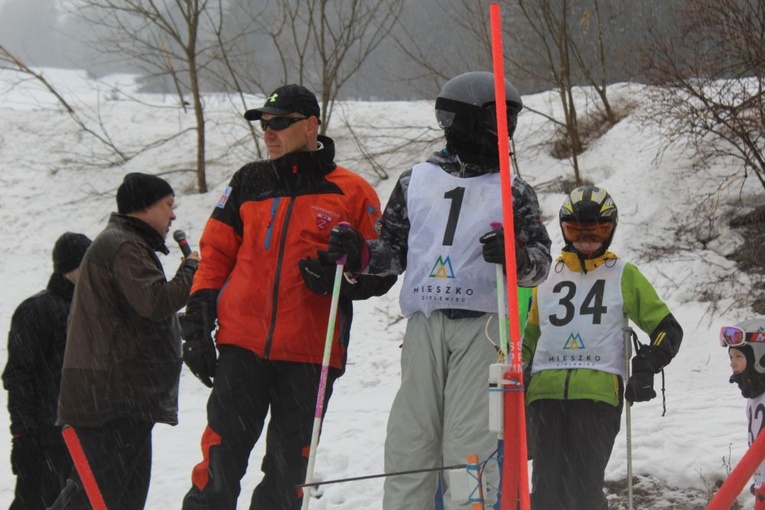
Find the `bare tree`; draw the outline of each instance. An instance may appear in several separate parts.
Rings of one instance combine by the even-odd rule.
[[[536,89],[557,89],[564,118],[557,118],[543,112],[530,110],[547,118],[558,126],[560,135],[553,148],[553,156],[570,159],[574,172],[575,183],[581,183],[578,156],[585,150],[587,141],[605,130],[590,119],[583,126],[574,99],[575,86],[590,85],[595,94],[597,121],[608,128],[620,119],[611,106],[607,92],[609,55],[607,41],[607,27],[619,14],[618,6],[606,0],[519,0],[506,6],[502,13],[507,65],[507,74],[516,83],[532,84]],[[453,33],[452,38],[460,41],[458,55],[462,70],[491,67],[491,38],[488,28],[488,5],[470,0],[436,0],[441,8],[453,12],[459,31]],[[399,50],[426,72],[442,81],[450,76],[443,69],[406,29],[398,29],[404,36],[398,43]],[[602,8],[603,3],[608,4],[607,14]]]
[[[255,32],[268,35],[271,44],[260,48],[261,53],[272,56],[275,51],[279,59],[276,67],[268,64],[253,66],[259,71],[258,75],[249,74],[248,78],[250,82],[258,84],[263,92],[276,85],[288,82],[294,82],[314,88],[319,92],[322,114],[322,133],[325,133],[331,119],[333,107],[343,86],[359,71],[368,58],[388,36],[399,17],[405,0],[273,0],[259,5],[258,11],[250,15],[248,22],[255,27]]]
[[[610,103],[607,92],[607,86],[609,81],[607,64],[609,57],[606,47],[606,24],[602,17],[600,0],[592,0],[592,7],[585,7],[580,18],[580,23],[582,35],[588,35],[594,20],[595,41],[589,46],[595,48],[595,54],[597,58],[593,61],[586,56],[591,53],[575,42],[575,38],[571,38],[569,42],[574,59],[587,84],[591,85],[599,97],[607,120],[610,125],[614,125],[618,120]]]
[[[573,96],[574,72],[571,55],[573,38],[570,33],[570,21],[571,9],[570,0],[519,0],[517,5],[520,16],[524,21],[525,30],[514,30],[507,33],[515,45],[523,47],[524,51],[511,57],[514,66],[524,73],[551,84],[558,92],[564,116],[563,121],[557,121],[565,133],[565,152],[571,160],[576,184],[581,183],[578,156],[583,150],[583,144],[580,136],[576,107]]]
[[[765,8],[760,0],[696,0],[679,5],[679,18],[686,21],[673,32],[655,36],[645,56],[644,67],[652,83],[659,86],[653,89],[646,117],[664,123],[669,143],[689,137],[691,147],[702,162],[721,157],[739,160],[745,178],[751,170],[765,189]]]
[[[70,118],[82,131],[96,140],[110,157],[104,158],[103,154],[93,155],[93,160],[97,159],[102,166],[104,159],[108,160],[106,166],[114,166],[123,164],[144,153],[158,148],[180,136],[184,135],[187,131],[182,131],[171,136],[154,140],[139,147],[126,149],[117,142],[105,125],[104,120],[99,112],[94,113],[85,109],[79,108],[41,72],[33,69],[23,60],[4,46],[0,44],[0,69],[15,71],[37,82],[54,97]],[[23,81],[19,81],[19,86],[24,85]]]
[[[213,40],[205,41],[203,37],[216,22],[214,15],[222,11],[212,8],[220,5],[223,0],[176,0],[170,1],[148,0],[79,0],[73,14],[98,27],[99,41],[105,53],[111,53],[130,59],[131,64],[139,66],[150,77],[169,78],[183,108],[190,102],[195,117],[196,135],[196,167],[197,187],[199,192],[207,192],[205,145],[205,118],[201,87],[201,74],[215,57],[217,42]]]

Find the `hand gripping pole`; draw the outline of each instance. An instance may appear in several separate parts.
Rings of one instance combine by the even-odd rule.
[[[327,380],[335,327],[336,317],[346,257],[342,256],[337,262],[327,329],[316,407],[305,482],[303,490],[302,510],[308,510],[312,487],[314,466],[324,411],[324,404]]]

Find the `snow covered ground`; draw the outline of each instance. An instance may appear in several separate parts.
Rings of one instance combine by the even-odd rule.
[[[726,464],[734,465],[747,449],[744,401],[736,387],[728,383],[728,353],[717,345],[718,328],[753,316],[736,304],[752,282],[723,257],[742,241],[721,219],[763,197],[754,178],[742,183],[733,176],[735,169],[722,164],[699,173],[680,146],[659,154],[660,132],[630,115],[590,147],[580,160],[583,178],[607,188],[619,206],[620,220],[612,250],[638,265],[654,284],[686,331],[680,353],[666,371],[666,416],[662,417],[662,398],[632,407],[634,473],[649,475],[673,488],[706,491],[715,480],[726,477]],[[193,245],[230,175],[251,156],[245,149],[226,151],[230,141],[248,136],[240,108],[221,97],[207,97],[210,193],[194,193],[194,141],[191,133],[122,165],[109,167],[100,145],[81,132],[59,104],[34,81],[24,81],[12,71],[1,70],[0,81],[0,245],[4,247],[0,276],[0,334],[5,335],[13,311],[21,300],[43,288],[52,269],[50,254],[54,240],[67,230],[96,236],[115,207],[114,194],[125,172],[163,173],[176,189],[178,219],[172,227],[184,229]],[[321,480],[380,473],[387,414],[399,383],[399,349],[404,329],[397,303],[398,285],[386,296],[357,304],[347,374],[336,383],[317,456],[315,476]],[[119,146],[127,150],[192,125],[193,117],[174,106],[173,98],[138,94],[129,76],[113,76],[94,83],[81,73],[48,69],[44,74],[91,123],[102,122]],[[338,159],[374,182],[384,205],[399,173],[440,146],[421,144],[405,153],[403,149],[383,160],[390,178],[382,181],[359,158],[344,119],[370,144],[385,145],[418,133],[425,138],[437,134],[432,103],[339,103],[329,134],[338,141]],[[177,508],[189,486],[191,467],[200,460],[199,439],[205,423],[205,405],[209,390],[184,369],[181,382],[180,425],[155,427],[153,474],[147,508]],[[557,185],[560,178],[572,178],[569,164],[551,159],[539,144],[549,139],[553,127],[539,115],[523,112],[517,136],[520,173],[537,191],[556,254],[562,246],[556,215],[564,197]],[[382,479],[323,486],[322,497],[310,504],[315,510],[381,508]],[[10,505],[15,480],[9,468],[10,435],[0,439],[0,508]],[[607,472],[607,479],[616,482],[626,477],[625,430],[621,430]],[[259,480],[263,445],[255,447],[238,508],[248,508],[249,494]],[[609,93],[615,105],[641,95],[639,85],[612,86]],[[558,102],[548,93],[523,98],[534,110],[555,111]],[[715,232],[705,250],[693,238],[694,229],[704,228],[706,220]],[[180,252],[170,241],[171,253],[165,260],[168,274],[175,270]],[[7,430],[6,392],[0,392],[0,429]],[[715,291],[724,297],[715,302],[700,302],[700,296]],[[128,93],[162,109],[151,108],[123,97]],[[703,202],[712,190],[721,190],[718,201]],[[5,340],[0,347],[0,365],[6,364]],[[261,105],[261,98],[250,97],[247,105]],[[738,498],[751,506],[751,495]]]

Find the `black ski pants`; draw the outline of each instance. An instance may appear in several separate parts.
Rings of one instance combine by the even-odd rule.
[[[144,508],[149,487],[152,455],[151,433],[154,423],[124,419],[111,420],[101,427],[73,427],[108,510],[140,510]],[[65,487],[49,510],[88,510],[92,509],[76,468],[70,474]]]
[[[72,463],[59,429],[52,426],[45,434],[29,434],[13,439],[11,457],[12,470],[16,476],[15,497],[8,510],[44,510],[53,502],[64,487],[66,479],[72,468]]]
[[[303,492],[295,487],[304,482],[306,473],[321,370],[321,365],[267,360],[239,347],[219,345],[219,361],[212,391],[207,404],[208,425],[202,437],[203,461],[195,467],[192,473],[192,487],[183,500],[183,510],[234,510],[241,490],[240,481],[246,471],[250,452],[262,433],[267,413],[271,410],[266,439],[266,451],[262,464],[263,478],[252,494],[250,510],[300,510]],[[339,370],[329,369],[324,402],[325,413],[335,379],[339,374]]]
[[[620,426],[621,409],[605,403],[589,400],[558,400],[547,399],[535,401],[529,405],[533,426],[533,460],[531,506],[533,510],[607,510],[608,506],[603,490],[605,469],[611,454]]]

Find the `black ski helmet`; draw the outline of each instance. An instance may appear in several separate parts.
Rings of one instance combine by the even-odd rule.
[[[563,222],[586,223],[601,223],[606,222],[614,224],[610,236],[596,252],[589,255],[590,258],[595,258],[605,253],[612,241],[618,221],[618,210],[615,203],[610,195],[605,189],[590,185],[585,185],[572,190],[566,198],[559,212],[559,220],[566,248],[570,251],[578,252],[563,231]]]
[[[435,102],[436,116],[439,125],[444,131],[448,147],[459,156],[462,162],[496,167],[499,161],[496,119],[496,106],[493,74],[485,71],[472,71],[457,76],[449,80],[442,88]],[[512,139],[517,123],[518,115],[523,106],[520,95],[509,81],[505,80],[505,86],[508,134]]]

